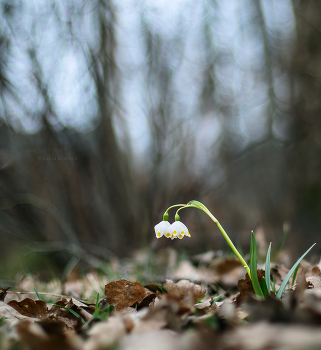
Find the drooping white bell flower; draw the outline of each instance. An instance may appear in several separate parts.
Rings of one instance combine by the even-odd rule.
[[[161,238],[164,234],[166,236],[164,237],[170,238],[172,235],[172,231],[171,224],[167,221],[162,221],[159,223],[154,227],[156,236],[157,238]]]
[[[180,221],[176,221],[171,225],[172,235],[172,240],[173,238],[177,238],[181,239],[185,236],[191,237],[190,236],[189,232],[186,226]]]

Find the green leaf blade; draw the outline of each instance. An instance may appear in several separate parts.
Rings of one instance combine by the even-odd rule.
[[[34,290],[39,300],[43,300],[42,299],[39,294],[37,290],[36,289],[35,287]]]
[[[86,323],[86,321],[76,312],[70,308],[61,306],[56,304],[52,305],[54,306],[68,311],[78,318],[80,318],[82,322],[82,323]]]
[[[292,285],[293,287],[296,277],[299,267],[299,266],[298,264],[293,274],[292,283]]]
[[[266,287],[268,291],[268,294],[270,294],[271,287],[270,270],[270,264],[271,246],[271,241],[267,252],[267,253],[265,265],[265,279]]]
[[[258,280],[257,273],[257,260],[258,260],[256,243],[255,238],[253,231],[251,231],[251,237],[250,256],[250,268],[252,283],[253,288],[256,295],[262,297],[264,296],[260,285]]]
[[[306,256],[316,243],[315,243],[300,257],[290,270],[283,281],[276,295],[276,299],[280,299],[285,288],[291,276],[294,272],[296,268],[303,259]]]
[[[263,294],[265,298],[269,295],[269,289],[268,291],[266,282],[265,277],[263,277],[261,283],[261,287]]]

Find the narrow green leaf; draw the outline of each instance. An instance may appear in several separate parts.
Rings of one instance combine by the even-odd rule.
[[[268,291],[266,282],[265,277],[263,277],[261,283],[261,287],[264,297],[267,297],[269,294],[269,289]]]
[[[276,293],[275,282],[275,278],[273,274],[272,277],[273,282],[272,286],[272,290],[275,294]]]
[[[257,261],[258,259],[257,254],[257,250],[255,238],[253,231],[251,231],[251,237],[250,256],[250,268],[252,283],[254,291],[256,295],[262,297],[264,296],[258,280],[257,273]]]
[[[34,290],[39,300],[43,300],[42,299],[36,289],[35,287]]]
[[[59,307],[59,308],[67,310],[72,313],[72,314],[78,318],[80,318],[83,323],[86,323],[86,321],[77,313],[73,310],[69,308],[54,304],[53,306]]]
[[[198,299],[196,303],[200,303],[205,297],[205,295],[204,295]]]
[[[266,285],[268,292],[269,295],[270,293],[271,288],[270,279],[270,263],[271,245],[271,241],[267,252],[267,253],[265,265],[265,279]]]
[[[110,313],[114,311],[114,306],[110,305],[109,305],[105,313],[106,313],[107,317],[109,317]]]
[[[299,267],[299,266],[298,264],[293,274],[292,285],[293,287],[296,277]]]
[[[217,302],[224,296],[221,294],[216,297],[212,299],[212,301],[211,306],[213,302]]]
[[[294,272],[296,268],[303,259],[313,247],[316,243],[315,243],[300,257],[290,270],[283,281],[276,295],[276,298],[279,299],[281,298],[282,294],[285,289],[288,282],[291,276]]]
[[[168,292],[164,289],[166,288],[164,288],[160,285],[158,285],[159,288],[163,293],[168,294]]]
[[[99,294],[98,292],[96,299],[95,309],[93,315],[94,318],[98,318],[99,316],[100,309],[99,304]]]

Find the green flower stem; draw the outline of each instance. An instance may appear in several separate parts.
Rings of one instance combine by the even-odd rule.
[[[168,213],[169,209],[172,209],[170,208],[181,206],[179,207],[184,207],[187,205],[185,204],[175,204],[177,205],[173,205],[168,208],[165,212],[164,214]]]
[[[170,208],[181,206],[179,207],[184,207],[187,205],[185,204],[176,204],[178,205],[173,205],[168,208],[165,212],[163,216],[163,220],[166,221],[168,221],[168,213],[169,209],[172,209]]]
[[[241,255],[236,248],[224,229],[219,222],[205,206],[201,203],[193,200],[183,207],[177,210],[177,212],[182,209],[189,207],[194,207],[199,209],[205,212],[216,224],[221,232],[223,236],[234,253],[241,262],[243,266],[251,279],[251,275],[249,267]]]
[[[221,232],[232,250],[237,257],[243,265],[243,266],[247,272],[251,280],[251,275],[250,270],[247,264],[232,242],[231,240],[223,228],[218,221],[216,223],[218,227]]]

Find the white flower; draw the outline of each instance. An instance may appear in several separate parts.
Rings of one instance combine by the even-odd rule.
[[[165,235],[165,237],[169,238],[172,236],[172,232],[171,225],[168,221],[162,221],[159,223],[154,227],[156,236],[158,238],[163,237],[161,236]]]
[[[181,239],[185,236],[191,237],[190,236],[190,234],[187,228],[183,223],[179,221],[175,221],[171,226],[172,234],[172,239],[177,238]]]

